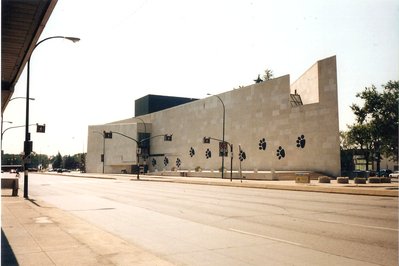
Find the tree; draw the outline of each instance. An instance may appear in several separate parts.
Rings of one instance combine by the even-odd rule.
[[[259,73],[257,79],[254,80],[256,84],[257,83],[261,83],[261,82],[269,80],[273,78],[273,74],[272,70],[268,69],[267,70],[266,68],[265,73],[263,76],[263,80],[260,76],[260,75]]]
[[[3,154],[2,157],[2,165],[21,165],[23,164],[22,157],[20,154]]]
[[[49,159],[47,155],[42,154],[38,154],[34,152],[32,152],[31,156],[31,160],[30,167],[35,168],[39,168],[39,166],[41,166],[43,170],[43,168],[47,168],[49,163]]]
[[[381,87],[384,89],[380,93],[375,86],[367,87],[361,93],[357,93],[356,96],[363,100],[364,103],[362,107],[354,103],[351,108],[356,116],[356,123],[349,127],[349,134],[351,142],[364,151],[364,155],[368,157],[375,152],[381,152],[385,157],[398,161],[398,110],[399,88],[399,81],[390,81]],[[376,158],[373,155],[371,159]]]
[[[366,170],[368,170],[369,162],[373,161],[371,157],[371,152],[373,148],[373,137],[371,134],[370,126],[369,125],[361,124],[356,124],[349,127],[349,131],[347,135],[348,144],[349,143],[353,145],[361,151],[363,155],[366,162]]]
[[[263,76],[263,80],[266,81],[272,79],[274,77],[273,72],[272,70],[268,69],[267,70],[266,68],[265,73]]]
[[[62,165],[63,167],[63,162],[61,154],[58,151],[58,154],[53,158],[52,165],[53,169],[58,168],[63,168]]]

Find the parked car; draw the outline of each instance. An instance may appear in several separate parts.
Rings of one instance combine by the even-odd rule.
[[[57,173],[70,172],[70,171],[71,170],[67,169],[58,168],[57,171]]]
[[[376,174],[380,177],[388,177],[389,175],[390,173],[391,175],[392,171],[388,169],[380,169],[380,171]]]
[[[399,171],[395,171],[391,173],[389,175],[390,178],[399,178]]]

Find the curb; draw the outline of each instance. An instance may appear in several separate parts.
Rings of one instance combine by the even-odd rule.
[[[170,180],[147,180],[145,181],[162,182],[166,182],[188,184],[206,185],[221,186],[236,187],[249,188],[264,189],[285,190],[294,191],[309,192],[328,193],[343,194],[354,195],[375,196],[394,197],[398,197],[398,189],[390,190],[382,188],[378,189],[357,186],[355,187],[330,187],[320,186],[309,184],[282,185],[274,184],[263,184],[235,183],[204,181],[191,180],[189,181],[168,179]]]
[[[381,186],[377,187],[371,187],[367,185],[360,185],[346,184],[341,186],[337,186],[333,184],[325,184],[321,185],[315,184],[299,184],[295,183],[291,184],[268,184],[263,180],[243,180],[243,182],[238,183],[239,179],[233,179],[233,181],[209,178],[184,177],[186,178],[176,177],[154,176],[144,175],[138,180],[137,180],[135,175],[119,174],[100,175],[96,174],[79,174],[67,173],[63,175],[81,178],[92,178],[116,180],[122,177],[127,180],[133,181],[140,181],[163,182],[187,184],[206,185],[236,187],[262,189],[287,190],[292,191],[328,193],[355,195],[392,197],[398,197],[399,191],[397,186],[389,186],[385,187]],[[43,174],[54,175],[50,173],[41,173]]]

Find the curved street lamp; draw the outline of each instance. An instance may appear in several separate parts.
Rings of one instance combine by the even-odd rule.
[[[141,154],[142,159],[143,157],[144,163],[145,164],[146,164],[146,160],[148,156],[149,149],[149,145],[147,146],[146,144],[142,145],[142,143],[139,137],[139,133],[138,126],[137,127],[137,137],[140,141],[140,144],[138,144],[138,148],[142,149],[142,152],[144,149],[144,153]],[[135,119],[140,120],[140,121],[144,126],[144,138],[147,138],[147,130],[145,121],[142,118],[138,117],[133,117],[133,119]],[[145,149],[142,148],[146,147],[145,148]]]
[[[30,140],[29,125],[29,99],[32,99],[29,97],[30,81],[30,63],[31,57],[35,49],[42,43],[48,40],[53,39],[65,39],[73,42],[74,43],[80,41],[80,38],[73,37],[59,36],[53,36],[44,39],[38,42],[34,47],[29,57],[27,64],[27,80],[26,103],[26,115],[25,130],[24,153],[24,198],[28,198],[28,157],[32,151],[32,141]]]
[[[223,111],[223,121],[222,140],[223,149],[222,160],[222,180],[224,177],[224,157],[225,151],[224,153],[225,145],[225,107],[224,103],[221,98],[217,95],[213,95],[209,93],[206,95],[213,96],[217,97],[220,102],[222,103]]]
[[[95,133],[100,134],[103,138],[103,154],[101,155],[101,159],[103,163],[102,166],[102,172],[104,175],[105,171],[105,140],[106,136],[105,133],[106,133],[105,131],[101,132],[97,131],[93,131],[93,133]]]
[[[9,102],[16,99],[26,99],[26,97],[13,97],[15,98],[11,98],[9,101]],[[35,100],[35,98],[29,98],[29,100]]]
[[[13,123],[9,121],[4,121],[3,118],[3,112],[1,115],[1,138],[0,143],[1,149],[2,151],[2,147],[3,133],[4,135],[3,128],[3,124],[4,122],[9,123]],[[24,99],[27,97],[13,97],[15,98],[11,98],[8,102],[10,102],[17,99]],[[35,98],[29,98],[29,100],[35,100]]]

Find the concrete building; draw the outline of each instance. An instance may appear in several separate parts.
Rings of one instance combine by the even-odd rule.
[[[190,173],[201,168],[205,172],[211,172],[215,176],[221,176],[222,157],[220,157],[220,142],[223,138],[223,116],[225,123],[224,138],[228,145],[227,157],[223,158],[227,177],[232,166],[235,175],[238,170],[250,171],[258,174],[258,178],[273,178],[275,172],[316,172],[332,176],[340,176],[340,153],[337,84],[336,56],[317,61],[298,80],[291,84],[289,75],[280,77],[198,100],[192,101],[154,112],[102,125],[89,126],[86,168],[88,172],[103,172],[107,173],[136,172],[138,163],[150,172],[184,171]],[[172,141],[165,141],[164,134],[172,135]],[[104,133],[112,132],[112,138],[104,138]],[[210,137],[209,143],[204,143],[204,137]],[[231,145],[233,149],[233,159],[231,159]]]

